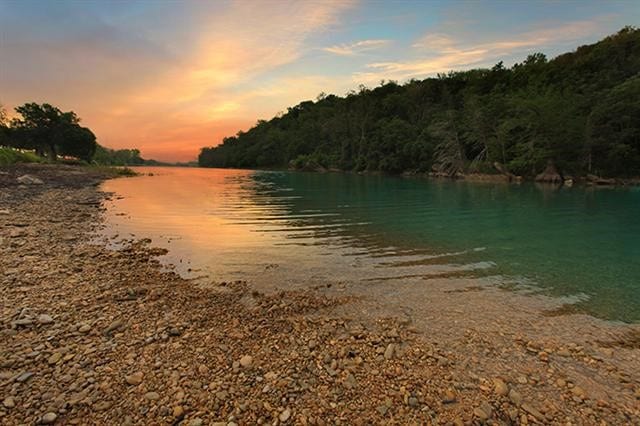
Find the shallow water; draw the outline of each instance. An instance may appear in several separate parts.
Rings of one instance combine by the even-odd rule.
[[[243,279],[272,282],[284,287],[356,282],[384,285],[392,292],[394,283],[428,285],[430,279],[479,277],[506,287],[529,288],[554,296],[569,297],[578,308],[601,318],[634,322],[640,320],[640,190],[636,188],[554,188],[525,184],[521,186],[358,175],[186,168],[139,168],[140,172],[154,175],[106,181],[102,189],[117,194],[107,206],[106,235],[150,237],[154,244],[171,250],[165,261],[175,265],[180,272],[192,276],[205,275],[216,281]]]

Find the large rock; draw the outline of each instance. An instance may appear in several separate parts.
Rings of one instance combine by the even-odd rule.
[[[546,167],[544,171],[536,176],[535,181],[538,182],[557,184],[563,184],[563,178],[557,169],[553,161],[549,160]]]

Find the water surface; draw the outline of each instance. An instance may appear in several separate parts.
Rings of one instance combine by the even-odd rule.
[[[555,188],[532,185],[486,184],[380,176],[186,168],[140,168],[140,172],[154,175],[106,181],[103,188],[117,195],[107,207],[107,233],[152,238],[154,244],[169,248],[168,261],[176,265],[180,272],[207,276],[219,281],[238,279],[272,282],[284,286],[307,286],[354,282],[388,286],[391,292],[395,283],[409,281],[418,286],[428,286],[431,279],[468,277],[483,278],[504,287],[531,288],[555,296],[570,297],[580,309],[609,320],[640,321],[640,192],[638,188]]]

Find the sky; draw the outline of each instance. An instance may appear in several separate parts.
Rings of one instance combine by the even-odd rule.
[[[502,60],[508,66],[537,51],[551,57],[599,40],[627,25],[640,24],[640,4],[636,1],[521,1],[446,1],[306,0],[182,1],[0,0],[0,102],[8,111],[26,102],[50,103],[65,111],[74,110],[96,135],[100,144],[112,148],[140,148],[143,157],[166,161],[187,161],[195,159],[201,147],[218,145],[224,136],[230,136],[305,100],[315,99],[319,93],[342,95],[362,84],[373,88],[383,80],[403,81],[425,78],[443,72],[490,66]]]

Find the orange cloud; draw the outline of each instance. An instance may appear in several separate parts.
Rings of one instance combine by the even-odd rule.
[[[294,97],[281,92],[273,94],[262,91],[266,82],[264,75],[296,60],[305,53],[307,38],[336,24],[341,14],[353,6],[353,1],[335,1],[318,2],[234,2],[212,11],[206,4],[193,3],[195,20],[189,30],[188,45],[170,42],[156,43],[144,39],[134,46],[111,44],[100,37],[59,41],[20,40],[13,46],[2,45],[11,56],[28,57],[29,63],[21,68],[30,70],[50,70],[49,73],[5,89],[2,81],[3,100],[10,108],[29,100],[54,103],[64,109],[74,109],[97,135],[100,143],[113,148],[138,147],[146,158],[186,161],[195,158],[200,147],[215,145],[224,138],[252,125],[258,117],[269,117],[275,114],[283,101],[291,102]],[[103,32],[118,39],[118,29],[104,28]],[[17,62],[14,80],[21,79]],[[300,88],[289,86],[293,93],[300,94]]]

